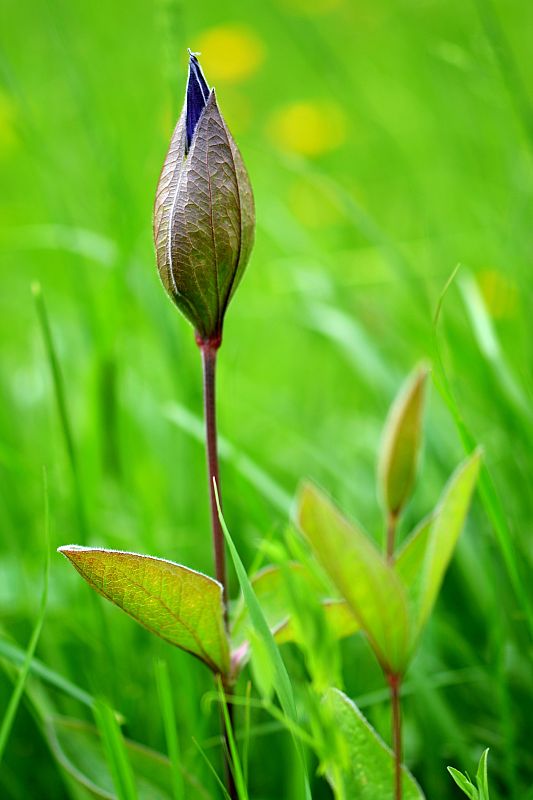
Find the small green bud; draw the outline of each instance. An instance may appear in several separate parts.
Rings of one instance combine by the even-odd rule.
[[[157,188],[154,212],[154,235],[159,273],[165,288],[174,302],[194,327],[198,343],[220,343],[226,309],[241,279],[253,246],[255,219],[252,189],[242,158],[218,108],[214,90],[209,90],[195,55],[190,54],[189,75],[185,104],[173,135]]]
[[[391,407],[383,435],[378,466],[378,474],[387,513],[397,518],[409,498],[415,482],[422,434],[422,420],[428,369],[423,365],[417,368],[407,381]]]

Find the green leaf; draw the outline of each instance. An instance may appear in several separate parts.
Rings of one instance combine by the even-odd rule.
[[[330,734],[336,745],[330,758],[326,762],[326,773],[329,781],[334,789],[337,800],[394,800],[394,756],[389,747],[385,744],[352,701],[338,689],[329,689],[323,700],[325,724],[330,726]],[[413,777],[406,768],[402,767],[403,773],[402,782],[403,800],[422,800],[424,795]]]
[[[229,669],[229,648],[224,628],[222,586],[211,578],[186,567],[163,559],[126,552],[70,545],[59,548],[82,576],[97,592],[118,606],[153,633],[204,661],[214,673],[228,674]]]
[[[467,796],[472,800],[490,800],[489,795],[487,763],[489,749],[487,748],[482,754],[479,763],[476,775],[476,779],[477,789],[472,783],[469,777],[452,767],[448,766],[448,771],[456,783]]]
[[[393,403],[386,422],[381,448],[378,466],[378,477],[388,514],[396,518],[408,500],[415,481],[422,433],[422,422],[425,388],[428,372],[427,367],[419,367],[410,377]]]
[[[63,717],[52,717],[46,721],[45,734],[55,758],[71,777],[93,797],[108,800],[116,800],[113,780],[98,731],[95,726],[80,720]],[[124,743],[127,756],[135,776],[139,800],[169,800],[172,796],[172,770],[168,759],[158,752],[126,739]],[[189,782],[187,797],[208,799],[209,795],[190,775],[185,775]]]
[[[358,525],[347,520],[321,490],[306,482],[299,491],[296,514],[298,527],[311,546],[317,558],[339,592],[348,603],[361,627],[365,632],[382,666],[393,672],[403,672],[407,663],[409,652],[409,624],[406,592],[393,567],[387,563],[370,539]]]
[[[468,778],[455,768],[448,766],[448,771],[459,788],[472,800],[480,800],[479,795],[475,787],[471,783]]]
[[[476,776],[476,780],[480,798],[480,800],[490,800],[489,796],[488,775],[488,769],[487,764],[489,749],[488,747],[482,754],[480,759]]]
[[[479,472],[481,455],[478,451],[459,466],[447,484],[429,526],[423,525],[418,532],[418,539],[427,538],[422,566],[419,577],[409,588],[411,604],[417,611],[414,621],[413,637],[416,638],[427,620],[435,603],[444,575],[452,556],[467,515],[471,499]],[[416,547],[420,544],[412,540],[410,548]]]
[[[301,635],[290,614],[290,605],[284,572],[280,567],[271,565],[264,568],[249,579],[275,640],[278,644],[292,642],[301,643]],[[345,601],[324,596],[324,589],[316,578],[302,565],[294,561],[285,566],[290,571],[290,575],[301,584],[303,589],[308,591],[318,598],[322,605],[323,611],[332,635],[336,638],[342,638],[352,635],[360,628],[351,610]],[[241,594],[232,615],[232,629],[231,636],[233,650],[239,647],[249,638],[252,625],[247,607]]]

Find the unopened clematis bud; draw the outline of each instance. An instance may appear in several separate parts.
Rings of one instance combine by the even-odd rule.
[[[219,111],[214,90],[209,88],[196,57],[190,50],[189,71],[184,108],[173,134],[157,188],[154,213],[154,236],[160,277],[171,298],[194,327],[199,344],[210,343],[217,346],[221,339],[224,316],[230,300],[243,275],[253,244],[255,219],[253,196],[247,172],[238,149]]]

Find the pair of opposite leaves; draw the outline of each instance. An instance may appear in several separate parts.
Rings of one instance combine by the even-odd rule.
[[[383,668],[392,674],[403,674],[433,606],[465,520],[479,469],[480,455],[476,452],[454,472],[435,510],[415,529],[392,561],[385,558],[359,525],[346,519],[327,496],[312,483],[302,485],[296,502],[296,523],[338,594],[338,598],[321,597],[322,608],[333,635],[339,638],[363,630]],[[225,630],[222,586],[215,580],[182,565],[154,557],[125,552],[71,545],[59,549],[92,587],[154,633],[201,659],[214,672],[233,679],[232,670],[241,667],[247,654],[248,618],[242,603],[237,605],[231,620],[229,638]],[[418,370],[399,396],[391,412],[380,463],[381,481],[388,511],[398,515],[413,485],[419,448],[425,371]],[[277,643],[296,641],[299,635],[280,599],[283,595],[283,571],[273,566],[257,574],[252,582]],[[304,568],[294,565],[303,580],[307,580]]]

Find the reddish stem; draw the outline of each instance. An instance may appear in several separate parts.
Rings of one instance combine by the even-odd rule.
[[[204,409],[206,432],[206,448],[212,534],[215,570],[216,579],[221,583],[223,590],[225,621],[227,626],[227,608],[228,596],[224,538],[218,512],[215,489],[216,483],[220,505],[222,506],[220,487],[217,440],[215,379],[216,375],[216,360],[220,341],[216,340],[199,343],[202,355],[203,373]]]
[[[386,553],[388,562],[391,563],[394,561],[395,545],[396,532],[398,517],[394,512],[389,512],[387,519],[387,534]]]
[[[394,794],[395,800],[401,800],[402,796],[402,731],[401,712],[400,695],[401,675],[388,673],[387,678],[389,683],[391,696],[392,724],[392,737],[394,757]]]
[[[223,594],[224,624],[229,637],[228,612],[228,591],[224,537],[218,511],[216,489],[220,505],[222,508],[219,473],[216,415],[216,360],[220,339],[204,341],[196,339],[202,355],[203,377],[204,411],[206,434],[207,469],[215,572],[216,578],[222,586]],[[223,738],[225,778],[227,790],[231,800],[237,800],[238,794],[231,767],[228,733],[222,713],[221,718]],[[229,697],[230,689],[227,676],[222,676],[222,684],[230,722],[233,728],[234,709]]]

